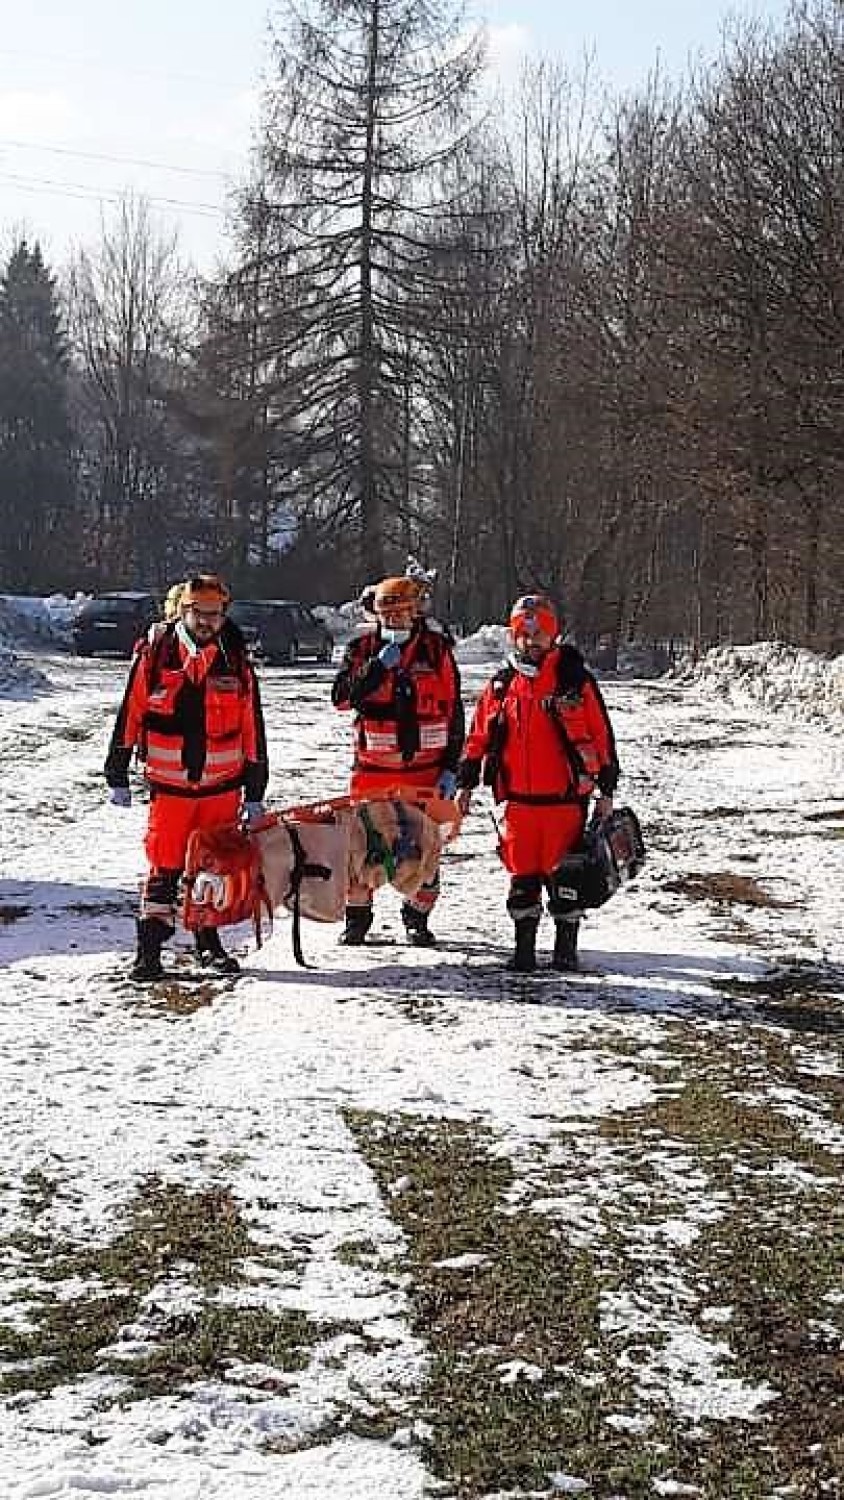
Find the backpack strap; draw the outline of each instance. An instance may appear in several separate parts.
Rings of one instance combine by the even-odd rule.
[[[494,788],[498,787],[497,800],[502,800],[507,793],[502,778],[502,755],[506,733],[506,721],[503,711],[503,704],[517,671],[510,663],[504,663],[491,680],[491,687],[498,703],[498,709],[491,722],[490,745],[485,761],[484,783]],[[556,687],[561,698],[579,697],[588,678],[588,674],[583,658],[577,649],[565,643],[559,647],[556,671]],[[559,737],[571,772],[573,784],[576,788],[586,774],[581,756],[570,738],[561,716],[554,706],[554,699],[545,699],[542,704],[551,718]]]
[[[573,785],[577,789],[590,780],[582,756],[569,735],[562,710],[566,704],[572,706],[579,701],[589,676],[583,657],[573,646],[564,643],[558,648],[557,681],[558,697],[542,699],[542,706],[551,719],[559,738],[570,769]],[[582,800],[582,791],[576,800]]]
[[[515,669],[510,663],[503,663],[489,683],[497,702],[497,709],[490,723],[489,746],[484,761],[484,784],[493,788],[497,801],[501,801],[506,790],[503,780],[502,755],[506,734],[506,721],[503,710],[503,704],[515,675]]]

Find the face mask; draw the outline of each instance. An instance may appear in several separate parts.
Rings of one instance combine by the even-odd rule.
[[[400,645],[406,643],[409,639],[411,634],[411,630],[407,628],[394,628],[382,626],[381,631],[381,636],[385,642]]]
[[[518,672],[527,677],[536,677],[539,671],[541,663],[533,661],[518,655],[515,651],[511,651],[507,659],[509,664]]]

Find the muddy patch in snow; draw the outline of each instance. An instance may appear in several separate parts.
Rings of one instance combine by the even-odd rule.
[[[696,901],[708,900],[720,903],[735,904],[768,909],[792,909],[798,904],[771,895],[755,878],[730,872],[690,873],[663,883],[663,889]]]
[[[844,971],[840,966],[802,962],[778,969],[759,979],[726,978],[717,982],[717,986],[724,994],[753,1008],[756,1019],[801,1032],[844,1036]]]
[[[9,925],[25,918],[31,914],[32,908],[26,905],[4,904],[0,904],[0,924],[5,925]]]

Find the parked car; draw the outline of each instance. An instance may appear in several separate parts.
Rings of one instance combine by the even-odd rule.
[[[286,600],[247,600],[235,600],[230,608],[229,616],[243,632],[252,655],[270,664],[295,665],[300,658],[312,658],[324,663],[331,660],[334,643],[332,635],[322,621],[308,608],[299,602]]]
[[[78,655],[116,655],[130,657],[137,641],[144,635],[151,624],[160,617],[159,603],[152,594],[134,591],[116,591],[98,595],[84,603],[72,621],[71,630],[74,647]]]

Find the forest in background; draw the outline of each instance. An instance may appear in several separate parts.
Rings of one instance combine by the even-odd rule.
[[[844,652],[844,526],[838,494],[844,460],[844,7],[836,0],[796,4],[779,30],[736,21],[715,63],[677,82],[653,75],[634,96],[600,99],[590,80],[546,59],[526,66],[515,97],[488,102],[482,36],[463,32],[459,13],[425,0],[312,0],[278,12],[251,172],[232,201],[229,263],[210,279],[189,274],[143,201],[126,198],[94,247],[79,248],[68,268],[47,266],[36,240],[18,240],[0,274],[0,591],[17,593],[141,586],[160,589],[195,566],[218,566],[239,593],[336,602],[414,555],[439,572],[437,612],[464,627],[501,616],[519,591],[542,587],[557,597],[582,641],[676,640],[694,646],[777,637],[824,652]]]

